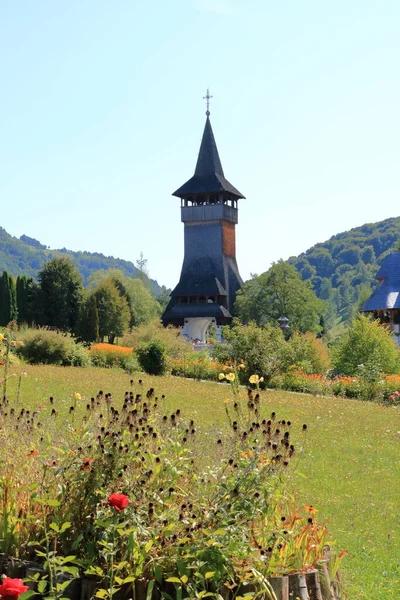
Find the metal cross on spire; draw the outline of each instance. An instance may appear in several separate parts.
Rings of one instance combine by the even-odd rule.
[[[210,99],[214,97],[209,93],[209,89],[207,87],[207,90],[206,95],[202,98],[206,100],[207,109],[206,114],[208,117],[210,114],[209,107],[210,103]]]

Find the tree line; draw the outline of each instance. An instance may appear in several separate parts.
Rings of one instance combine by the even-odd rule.
[[[5,271],[0,278],[0,326],[5,326],[11,323],[42,326],[69,332],[83,341],[92,342],[107,339],[111,343],[128,329],[147,322],[161,314],[162,306],[153,296],[146,284],[146,280],[128,278],[119,270],[99,271],[92,274],[88,281],[88,286],[84,289],[81,275],[73,263],[66,257],[61,256],[47,261],[39,272],[37,281],[30,277],[22,276],[15,278]]]

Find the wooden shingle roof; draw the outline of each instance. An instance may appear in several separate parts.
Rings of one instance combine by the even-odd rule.
[[[237,198],[245,198],[225,177],[211,125],[209,114],[207,116],[194,176],[171,195],[181,198],[188,196],[222,192],[225,191]]]
[[[197,295],[206,296],[225,296],[228,294],[215,274],[218,270],[213,260],[209,257],[205,257],[200,259],[194,260],[189,264],[185,270],[185,277],[181,279],[171,294],[173,296],[193,296]]]

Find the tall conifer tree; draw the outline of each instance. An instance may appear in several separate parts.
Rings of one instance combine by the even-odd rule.
[[[18,313],[17,308],[16,289],[14,280],[5,270],[0,279],[0,326],[7,326],[12,321],[17,320]]]
[[[37,285],[34,280],[23,275],[24,276],[18,276],[16,282],[17,305],[18,313],[18,323],[20,324],[24,323],[31,325],[34,320],[33,307],[35,292],[37,288]]]

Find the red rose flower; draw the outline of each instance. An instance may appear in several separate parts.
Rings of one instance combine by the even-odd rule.
[[[1,582],[0,588],[0,595],[3,600],[16,600],[23,593],[29,589],[29,587],[25,585],[21,579],[15,579],[7,577]]]
[[[124,509],[130,502],[128,496],[127,496],[123,494],[115,493],[109,496],[109,504],[118,511],[120,511]]]

